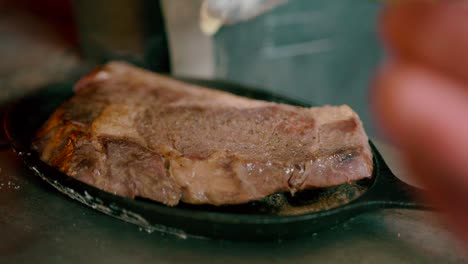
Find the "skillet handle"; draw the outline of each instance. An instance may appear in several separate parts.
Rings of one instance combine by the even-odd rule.
[[[422,197],[427,197],[425,194],[425,190],[407,184],[397,178],[391,171],[374,145],[370,142],[371,147],[373,151],[375,162],[374,161],[375,166],[374,170],[376,171],[376,179],[373,185],[366,193],[356,200],[355,199],[356,205],[361,204],[371,208],[396,208],[419,209],[425,209],[423,210],[433,209],[434,207],[419,200]]]

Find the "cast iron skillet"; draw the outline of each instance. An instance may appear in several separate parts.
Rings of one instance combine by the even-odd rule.
[[[402,182],[393,175],[377,150],[371,143],[374,156],[374,178],[323,190],[314,190],[297,194],[293,196],[286,194],[275,194],[261,201],[242,205],[217,207],[213,206],[198,206],[181,204],[176,207],[168,207],[159,203],[142,199],[131,200],[105,192],[67,176],[42,162],[29,146],[34,133],[60,104],[72,95],[72,84],[58,84],[50,86],[22,99],[7,110],[4,122],[6,133],[13,149],[31,170],[54,187],[74,199],[104,213],[135,224],[150,232],[155,230],[171,233],[182,237],[195,236],[235,240],[261,240],[298,237],[332,227],[362,212],[385,208],[415,208],[422,209],[427,208],[411,199],[421,191]],[[304,106],[309,106],[299,101],[275,95],[267,92],[219,81],[184,79],[187,81],[252,98]]]

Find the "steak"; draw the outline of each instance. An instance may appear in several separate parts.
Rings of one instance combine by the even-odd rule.
[[[238,204],[261,199],[277,192],[295,192],[307,189],[330,187],[372,176],[373,165],[372,156],[368,140],[359,117],[348,106],[307,108],[248,99],[231,94],[186,83],[138,68],[122,62],[112,62],[95,70],[80,80],[75,86],[75,95],[59,107],[37,133],[32,147],[40,154],[41,160],[70,176],[108,192],[131,198],[138,196],[154,200],[170,206],[177,205],[180,201],[193,204]]]

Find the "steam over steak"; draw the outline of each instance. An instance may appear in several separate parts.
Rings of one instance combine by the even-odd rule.
[[[273,193],[285,191],[293,192],[310,188],[334,186],[371,176],[373,163],[367,136],[358,117],[348,106],[311,108],[305,108],[253,100],[185,83],[118,62],[112,62],[94,71],[80,80],[75,87],[76,95],[59,107],[37,134],[33,146],[40,154],[42,160],[70,176],[109,192],[131,198],[138,196],[152,199],[174,207],[180,201],[196,204],[237,204],[260,199]]]

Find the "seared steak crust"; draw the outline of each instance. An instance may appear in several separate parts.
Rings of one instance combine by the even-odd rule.
[[[75,87],[76,95],[61,106],[56,111],[38,132],[33,146],[39,153],[42,160],[70,176],[109,192],[132,198],[136,196],[148,198],[173,206],[180,201],[196,204],[237,204],[260,199],[275,192],[289,191],[293,193],[303,189],[333,186],[372,176],[372,154],[361,122],[356,114],[348,106],[311,108],[305,108],[253,100],[181,82],[119,62],[114,62],[97,69],[80,80]]]

